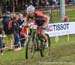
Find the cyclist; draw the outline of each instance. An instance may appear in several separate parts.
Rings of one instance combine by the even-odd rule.
[[[47,26],[49,22],[50,18],[51,17],[49,17],[41,12],[42,11],[36,10],[35,11],[35,7],[32,5],[31,5],[27,7],[26,12],[27,13],[26,18],[27,23],[32,23],[32,20],[34,24],[37,24],[37,26],[41,26],[45,28],[43,29],[42,29],[41,33],[45,39],[47,43],[48,41],[48,39],[46,35],[45,34],[45,29]],[[48,48],[48,43],[47,46]]]

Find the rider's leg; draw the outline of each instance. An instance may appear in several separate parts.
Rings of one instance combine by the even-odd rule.
[[[42,33],[41,33],[44,38],[46,42],[47,48],[48,46],[48,39],[45,33],[45,30],[42,30]]]
[[[45,30],[42,30],[42,33],[41,33],[44,38],[45,38],[46,42],[48,42],[48,39],[45,33]]]

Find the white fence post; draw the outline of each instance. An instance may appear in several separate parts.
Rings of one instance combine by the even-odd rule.
[[[68,43],[70,39],[69,34],[68,33],[67,38]]]
[[[55,38],[55,42],[58,43],[59,41],[59,36],[56,36]]]

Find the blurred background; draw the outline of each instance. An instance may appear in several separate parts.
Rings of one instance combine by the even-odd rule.
[[[0,0],[0,15],[4,14],[6,11],[13,12],[21,12],[21,13],[25,12],[26,7],[31,4],[35,6],[37,10],[38,9],[41,10],[45,13],[51,17],[51,21],[54,22],[60,22],[61,21],[60,18],[60,1],[62,0]],[[65,0],[65,5],[66,9],[67,13],[66,11],[66,16],[68,16],[70,22],[71,21],[75,21],[75,17],[74,13],[75,9],[75,0]],[[73,15],[70,15],[71,14]]]

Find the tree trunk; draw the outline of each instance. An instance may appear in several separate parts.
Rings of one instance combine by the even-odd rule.
[[[13,0],[13,14],[15,11],[15,1]]]
[[[0,15],[2,15],[2,9],[0,5]]]
[[[2,3],[0,3],[0,15],[2,15]]]

